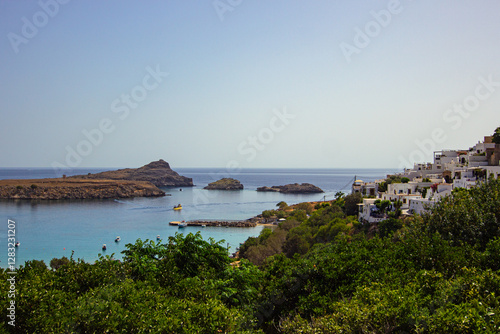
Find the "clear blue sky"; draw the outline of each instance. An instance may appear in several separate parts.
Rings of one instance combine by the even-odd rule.
[[[27,1],[0,0],[0,167],[50,167],[55,163],[80,167],[137,167],[162,157],[174,167],[224,167],[229,163],[244,167],[398,167],[402,160],[419,160],[421,150],[426,161],[432,159],[431,148],[468,148],[500,125],[500,26],[500,2],[493,0],[445,1],[373,1],[223,0],[217,1],[67,1],[62,5],[54,0]],[[462,103],[469,103],[470,112],[448,110]],[[442,130],[438,142],[431,137],[435,129]],[[424,149],[417,147],[416,140],[425,141]],[[162,72],[154,78],[149,72]],[[486,87],[480,78],[490,82]]]

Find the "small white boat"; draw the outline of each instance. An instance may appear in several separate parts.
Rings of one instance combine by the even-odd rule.
[[[117,242],[121,241],[120,235],[119,237],[118,235],[115,239],[115,242]]]
[[[203,228],[205,228],[207,226],[204,224],[200,226]]]
[[[19,247],[20,246],[20,242],[18,240],[15,244],[15,247]]]
[[[187,226],[187,223],[183,221],[182,222],[178,224],[178,228],[183,228]]]
[[[102,249],[104,251],[107,249],[106,244],[103,244]]]

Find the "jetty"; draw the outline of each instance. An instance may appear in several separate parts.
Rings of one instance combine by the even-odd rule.
[[[257,220],[253,219],[241,220],[220,220],[216,219],[210,220],[212,219],[194,220],[186,221],[186,226],[203,227],[201,226],[212,227],[253,227],[257,226]],[[182,223],[177,221],[176,221],[172,221],[168,225],[177,226]]]

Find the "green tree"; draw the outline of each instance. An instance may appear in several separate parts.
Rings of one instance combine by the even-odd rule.
[[[470,189],[458,188],[452,191],[452,195],[444,198],[433,207],[430,212],[423,215],[423,229],[429,233],[439,233],[444,238],[451,241],[455,244],[459,245],[463,243],[467,243],[484,247],[490,239],[500,236],[500,181],[496,180],[490,180]]]
[[[55,270],[59,269],[61,266],[66,265],[70,263],[70,260],[66,257],[63,256],[62,258],[53,258],[50,262],[50,267]]]
[[[497,127],[493,135],[493,143],[498,144],[500,144],[500,127]]]
[[[353,193],[346,196],[345,197],[345,205],[344,209],[347,216],[353,215],[357,215],[358,213],[358,205],[356,204],[359,204],[363,202],[362,195],[359,193]]]
[[[276,205],[279,209],[280,210],[285,210],[288,206],[288,204],[286,202],[282,201],[281,201]]]

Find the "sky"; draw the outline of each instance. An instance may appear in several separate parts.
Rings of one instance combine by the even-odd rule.
[[[103,1],[51,0],[29,1],[0,0],[0,167],[138,167],[155,160],[164,159],[174,167],[285,168],[400,168],[432,159],[434,150],[469,148],[500,126],[500,19],[500,2],[493,0],[391,0],[325,1],[273,0],[143,1],[115,0]]]

